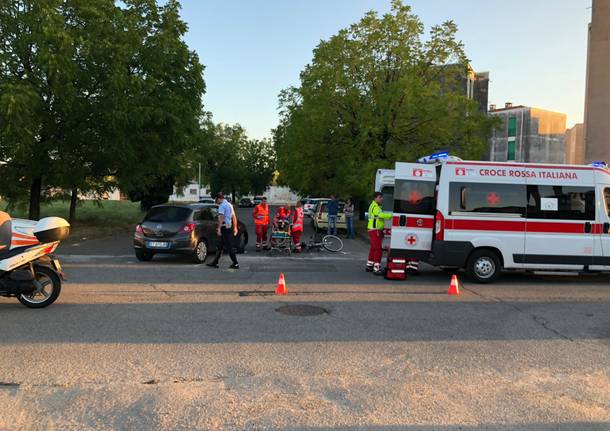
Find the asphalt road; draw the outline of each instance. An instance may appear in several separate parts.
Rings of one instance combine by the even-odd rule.
[[[201,429],[376,430],[610,430],[610,276],[570,277],[506,274],[496,285],[484,286],[465,283],[461,297],[447,296],[448,275],[430,268],[404,282],[389,282],[364,272],[365,242],[346,242],[346,254],[319,253],[293,257],[270,257],[250,252],[240,256],[242,269],[229,271],[227,258],[222,269],[216,270],[168,257],[141,264],[132,256],[128,237],[86,242],[62,250],[64,265],[69,278],[57,303],[44,310],[28,310],[13,300],[1,300],[0,368],[0,429],[81,430]],[[272,295],[280,271],[285,274],[290,295]],[[294,305],[309,305],[317,308],[281,308]],[[310,311],[323,313],[311,316],[293,315]]]

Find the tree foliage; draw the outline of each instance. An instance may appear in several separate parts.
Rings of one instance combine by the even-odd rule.
[[[453,153],[468,158],[481,157],[494,122],[477,110],[477,104],[466,97],[465,91],[460,90],[462,80],[468,74],[468,63],[462,43],[456,39],[457,26],[450,21],[432,27],[426,39],[422,21],[401,0],[393,0],[391,13],[382,16],[370,11],[357,23],[319,44],[314,51],[312,61],[301,73],[299,86],[286,89],[280,95],[280,123],[274,131],[274,143],[277,153],[281,181],[304,194],[326,194],[335,193],[363,196],[372,190],[375,169],[383,167],[391,167],[396,160],[411,161],[435,149],[448,149]]]
[[[155,0],[125,0],[119,3],[112,0],[7,0],[0,3],[0,173],[4,180],[0,185],[0,194],[14,201],[29,193],[30,218],[38,218],[41,192],[45,189],[59,188],[101,193],[111,187],[120,186],[127,192],[149,190],[163,178],[172,177],[180,180],[184,177],[188,150],[195,145],[201,111],[201,97],[204,91],[203,68],[196,54],[190,51],[183,40],[187,27],[179,18],[179,1],[169,0],[159,7]]]
[[[221,191],[232,194],[234,199],[239,195],[256,194],[261,194],[271,182],[275,169],[275,154],[272,143],[268,140],[249,139],[244,129],[239,125],[213,124],[210,119],[203,127],[198,160],[202,162],[204,167],[204,178],[209,184],[214,193]]]

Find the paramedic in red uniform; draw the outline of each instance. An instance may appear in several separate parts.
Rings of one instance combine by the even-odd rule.
[[[269,212],[269,208],[266,197],[263,197],[261,203],[256,206],[253,211],[253,216],[255,225],[256,235],[256,251],[260,253],[261,248],[266,249],[268,246],[268,231],[270,220]]]
[[[370,205],[368,211],[368,231],[370,242],[370,246],[368,259],[366,267],[366,271],[373,272],[377,275],[383,275],[383,271],[381,269],[381,263],[383,252],[382,247],[384,223],[386,219],[392,219],[392,213],[384,212],[381,207],[383,203],[383,195],[379,192],[375,192],[373,196],[373,200]]]
[[[301,202],[297,201],[294,211],[292,219],[292,237],[295,248],[296,253],[301,253],[301,238],[303,231],[304,213]]]

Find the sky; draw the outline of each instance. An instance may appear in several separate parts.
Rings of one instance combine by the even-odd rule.
[[[182,17],[190,27],[186,39],[190,48],[196,51],[205,67],[206,94],[203,99],[205,109],[212,112],[215,122],[240,123],[252,138],[262,139],[271,136],[271,131],[278,123],[278,95],[282,89],[298,84],[300,71],[312,60],[312,51],[320,41],[328,38],[357,21],[370,9],[383,13],[390,10],[390,0],[182,0]],[[466,53],[476,71],[490,71],[489,103],[503,106],[505,102],[537,107],[567,114],[568,127],[583,121],[586,66],[587,30],[591,12],[591,0],[406,0],[427,28],[450,19],[457,23],[459,30],[458,37],[464,42]]]

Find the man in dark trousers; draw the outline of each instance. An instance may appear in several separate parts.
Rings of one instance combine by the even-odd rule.
[[[218,221],[217,230],[218,242],[216,254],[214,261],[206,265],[215,268],[219,268],[219,260],[223,253],[223,250],[229,253],[232,262],[231,269],[239,269],[239,264],[236,257],[235,249],[233,246],[233,239],[238,233],[237,219],[236,219],[232,205],[225,199],[223,193],[218,193],[216,196],[216,203],[218,206]]]
[[[337,235],[337,229],[336,227],[339,210],[339,204],[334,195],[330,195],[330,200],[327,204],[327,215],[328,225],[327,234],[332,235]]]

